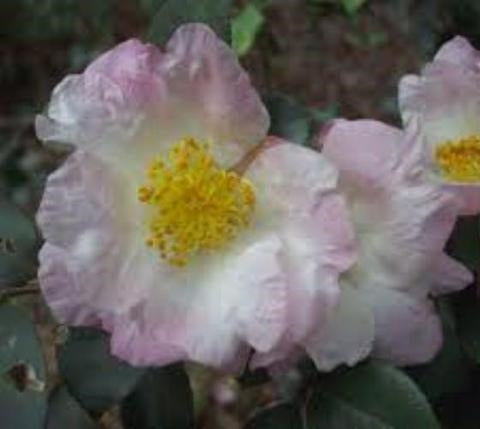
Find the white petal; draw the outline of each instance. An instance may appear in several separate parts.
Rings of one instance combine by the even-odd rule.
[[[320,326],[306,339],[304,344],[307,352],[314,361],[318,369],[322,371],[329,371],[341,364],[347,364],[351,366],[363,359],[370,353],[374,338],[375,328],[373,312],[368,301],[364,298],[359,290],[346,283],[341,285],[341,291],[337,307],[332,317],[325,326]]]

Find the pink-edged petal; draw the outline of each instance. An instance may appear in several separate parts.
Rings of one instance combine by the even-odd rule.
[[[203,24],[187,24],[178,29],[167,44],[167,60],[162,64],[164,73],[168,76],[169,91],[179,99],[189,100],[186,106],[191,106],[205,130],[205,138],[210,138],[215,143],[234,143],[246,146],[253,146],[265,138],[270,122],[268,114],[259,97],[252,87],[248,76],[240,65],[237,58],[231,49],[215,35],[215,33]]]
[[[420,76],[416,75],[406,75],[400,79],[398,90],[398,104],[403,123],[406,125],[411,121],[417,119],[422,113],[424,109],[422,97],[422,81]]]
[[[252,366],[266,366],[287,358],[302,342],[309,333],[328,319],[336,303],[338,294],[338,278],[340,273],[345,271],[354,263],[353,234],[344,200],[335,192],[337,175],[335,170],[320,153],[284,142],[264,150],[247,171],[247,176],[258,188],[260,218],[269,223],[275,218],[280,219],[279,223],[268,225],[278,230],[284,244],[285,254],[285,263],[288,275],[288,288],[287,329],[277,347],[268,352],[256,353],[252,361]]]
[[[343,198],[339,194],[331,193],[323,196],[308,214],[286,224],[282,232],[289,258],[289,316],[290,324],[289,329],[291,337],[294,341],[299,342],[313,329],[325,323],[331,315],[338,299],[339,289],[338,279],[340,274],[348,270],[353,264],[356,257],[353,246],[354,241],[351,225],[348,218],[348,212]]]
[[[389,176],[395,167],[398,160],[398,155],[402,149],[402,132],[395,128],[374,120],[358,120],[354,121],[336,120],[328,128],[320,142],[323,148],[323,153],[340,171],[341,179],[365,188],[383,187],[387,184]]]
[[[425,296],[429,290],[429,283],[425,279],[436,259],[443,249],[455,223],[457,212],[455,201],[447,194],[442,193],[440,189],[428,184],[413,185],[397,182],[396,186],[392,186],[389,193],[378,194],[374,197],[358,194],[352,199],[354,222],[358,232],[358,262],[350,273],[351,278],[380,289],[387,288],[403,290],[416,295]]]
[[[433,269],[432,277],[433,286],[431,290],[431,294],[438,295],[461,290],[473,282],[473,274],[463,265],[444,253],[443,253],[438,257],[436,258]]]
[[[399,85],[399,105],[404,123],[420,115],[424,121],[428,119],[435,120],[439,117],[444,116],[446,126],[440,124],[442,135],[449,134],[448,128],[471,128],[475,126],[460,117],[463,110],[468,113],[472,108],[463,109],[461,104],[472,105],[472,98],[477,98],[479,93],[478,84],[479,61],[480,57],[478,53],[465,38],[457,36],[443,45],[436,54],[434,62],[427,65],[420,76],[412,75],[407,75],[402,78]],[[445,115],[441,113],[445,111],[450,112]]]
[[[454,139],[480,133],[480,126],[477,119],[480,113],[480,75],[466,68],[460,67],[447,62],[438,61],[427,65],[424,70],[422,80],[422,95],[421,99],[423,106],[421,113],[423,132],[428,148],[448,139]]]
[[[80,75],[69,75],[55,87],[46,115],[37,115],[35,124],[37,136],[41,140],[72,144],[86,149],[111,144],[119,144],[131,138],[142,116],[140,112],[135,112],[126,99],[121,88],[107,77],[96,74],[92,76]]]
[[[446,192],[451,192],[456,196],[460,206],[459,213],[468,215],[480,212],[480,186],[476,184],[467,184],[451,183],[439,174],[434,155],[437,145],[449,140],[457,141],[462,138],[480,134],[480,125],[478,119],[480,115],[480,54],[463,37],[456,37],[441,47],[432,63],[428,64],[422,71],[420,76],[407,75],[401,81],[399,87],[399,105],[404,123],[410,124],[414,122],[419,129],[420,134],[416,144],[422,147],[423,168],[429,172],[432,181],[443,183]]]
[[[425,66],[421,76],[406,75],[400,82],[399,89],[399,105],[403,119],[406,124],[411,120],[415,119],[419,121],[426,148],[426,153],[430,156],[435,145],[449,139],[455,139],[480,133],[480,126],[477,120],[480,113],[480,74],[470,68],[444,61],[438,60]]]
[[[301,214],[308,210],[325,194],[336,189],[338,178],[338,171],[325,157],[313,150],[290,143],[276,137],[269,137],[266,142],[266,148],[256,157],[247,170],[245,176],[251,180],[254,185],[259,196],[259,210],[268,210],[273,206],[289,215]]]
[[[327,324],[318,327],[304,342],[305,349],[314,362],[317,368],[322,371],[329,371],[341,364],[353,365],[363,359],[370,353],[374,339],[375,329],[374,318],[371,305],[357,288],[346,283],[342,285],[337,307]]]
[[[250,246],[241,256],[235,260],[236,265],[233,272],[227,272],[227,277],[217,280],[221,282],[230,282],[229,286],[239,290],[235,317],[238,323],[237,334],[258,351],[270,350],[278,342],[286,327],[287,319],[287,274],[283,265],[284,251],[284,246],[279,236],[273,235]]]
[[[417,140],[416,127],[412,125],[406,133],[373,121],[342,121],[340,131],[336,134],[334,124],[325,139],[324,153],[339,167],[341,188],[345,193],[357,237],[358,262],[350,273],[355,280],[382,288],[415,289],[417,284],[425,285],[423,278],[437,256],[442,251],[454,225],[458,212],[457,200],[439,184],[428,180],[421,166],[421,146]],[[352,147],[357,135],[366,135],[370,129],[371,138],[365,140],[376,143],[365,143],[365,149]],[[376,152],[377,156],[362,155],[362,149],[369,153]],[[428,289],[421,292],[427,293]]]
[[[370,289],[369,296],[374,308],[375,322],[375,339],[373,355],[399,365],[413,365],[427,362],[433,358],[440,348],[442,343],[442,330],[440,321],[434,310],[432,303],[425,299],[419,300],[406,294],[386,289]]]
[[[160,100],[165,92],[165,83],[157,77],[156,70],[162,57],[161,52],[151,44],[144,44],[134,38],[118,45],[98,58],[81,74],[67,76],[55,87],[45,116],[39,115],[36,122],[37,134],[41,140],[63,142],[87,148],[110,143],[119,145],[123,141],[134,134],[134,130],[145,114],[149,113],[150,105]],[[111,140],[120,139],[116,142]]]
[[[475,71],[480,71],[479,64],[480,66],[480,54],[473,47],[467,39],[461,36],[457,36],[443,44],[436,54],[435,57],[435,61],[444,61],[449,62],[458,66],[465,67]]]
[[[224,368],[231,366],[241,352],[245,363],[249,355],[245,351],[245,345],[255,346],[261,350],[271,348],[278,340],[285,327],[286,295],[285,277],[281,265],[281,242],[274,236],[268,236],[234,252],[214,263],[215,267],[205,271],[203,279],[199,270],[184,274],[183,284],[175,285],[178,289],[166,294],[164,288],[152,289],[151,295],[134,314],[113,332],[112,351],[118,356],[135,364],[147,365],[168,363],[174,356]]]
[[[443,186],[446,191],[452,193],[458,202],[459,208],[459,214],[467,216],[474,215],[480,213],[480,185],[448,184],[444,182]]]
[[[156,69],[162,60],[162,53],[157,47],[149,43],[143,43],[139,40],[135,39],[130,39],[118,45],[112,49],[102,54],[86,68],[85,74],[92,75],[98,74],[108,77],[120,87],[125,90],[126,95],[141,97],[141,99],[146,100],[155,95],[148,91],[154,89],[160,82],[151,82],[155,76]],[[154,85],[149,88],[144,86],[144,92],[139,91],[142,88],[135,88],[136,85],[142,85],[147,84]]]
[[[46,141],[50,140],[70,143],[95,152],[104,158],[122,164],[122,159],[132,158],[131,162],[143,163],[148,157],[161,152],[180,139],[189,136],[211,143],[217,161],[230,165],[239,160],[249,148],[263,139],[269,126],[269,118],[265,108],[230,48],[203,24],[187,24],[176,30],[164,53],[152,45],[133,40],[122,43],[97,59],[80,75],[67,76],[54,90],[47,113],[37,117],[36,127],[39,138]],[[121,149],[123,157],[115,155]]]
[[[100,161],[84,152],[76,152],[55,172],[49,177],[37,216],[37,221],[44,237],[47,241],[39,256],[40,262],[39,280],[49,303],[61,321],[83,324],[81,318],[71,316],[69,299],[87,307],[83,311],[90,311],[89,307],[103,311],[123,311],[139,299],[143,292],[143,284],[134,280],[136,276],[127,269],[137,264],[136,256],[130,240],[132,227],[129,216],[129,198],[122,192],[129,187],[118,177],[111,175],[111,171]],[[74,280],[59,279],[55,267],[63,267],[57,269]],[[48,300],[50,294],[56,296],[55,300]],[[105,279],[108,279],[109,287],[105,287]]]

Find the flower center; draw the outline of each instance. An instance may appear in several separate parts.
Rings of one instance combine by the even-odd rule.
[[[448,140],[437,146],[434,156],[436,162],[440,169],[442,176],[453,181],[467,183],[471,183],[480,181],[480,135],[473,135],[468,137],[457,140]]]
[[[185,266],[191,257],[202,250],[212,250],[220,248],[227,242],[235,237],[240,229],[248,225],[255,207],[255,194],[252,184],[237,173],[219,168],[210,154],[208,145],[191,138],[186,138],[173,145],[165,159],[159,158],[153,161],[147,171],[147,183],[138,189],[138,200],[153,207],[153,213],[149,221],[149,233],[146,243],[159,251],[162,258],[173,266]]]

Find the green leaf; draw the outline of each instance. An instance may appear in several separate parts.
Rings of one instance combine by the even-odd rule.
[[[193,397],[188,376],[180,363],[161,368],[149,369],[133,392],[124,399],[121,410],[122,420],[125,429],[190,429],[194,427],[193,404]]]
[[[233,0],[164,0],[160,6],[150,25],[147,37],[150,40],[158,44],[164,44],[169,38],[176,28],[182,24],[196,22],[200,22],[208,25],[222,38],[228,43],[230,42],[230,31],[229,18]]]
[[[36,255],[38,248],[38,238],[35,226],[32,220],[25,215],[21,210],[2,196],[0,196],[0,289],[6,286],[17,285],[30,279],[35,275],[36,269]]]
[[[314,121],[318,124],[322,124],[334,118],[339,116],[339,106],[336,104],[332,104],[324,109],[315,109],[317,108],[310,109],[310,113]]]
[[[384,423],[376,417],[370,414],[356,408],[349,403],[328,393],[317,391],[309,398],[306,412],[308,429],[349,429],[353,428],[358,429],[393,429],[393,427]]]
[[[453,313],[447,301],[444,299],[438,303],[438,309],[442,320],[443,332],[443,344],[442,348],[435,358],[429,363],[412,367],[408,371],[409,375],[413,378],[430,400],[435,401],[445,394],[459,392],[463,390],[469,383],[470,371],[468,361],[464,355],[460,341],[456,331],[456,325]]]
[[[358,12],[358,11],[366,2],[366,0],[339,0],[342,5],[346,13],[350,14],[348,15],[353,15]]]
[[[267,408],[256,414],[246,425],[245,429],[299,429],[303,428],[302,416],[299,409],[295,404],[286,403]]]
[[[93,413],[101,413],[124,398],[135,386],[146,370],[142,368],[135,368],[113,357],[109,351],[109,335],[97,330],[88,328],[71,328],[67,341],[61,346],[59,356],[59,371],[64,378],[70,392],[84,408]]]
[[[4,380],[0,380],[0,418],[2,429],[43,429],[46,410],[46,401],[44,393],[31,390],[20,391],[14,385]]]
[[[456,312],[458,328],[458,331],[461,343],[468,356],[478,365],[480,365],[480,303],[476,288],[471,287],[458,295],[456,305]]]
[[[466,216],[458,219],[449,241],[448,246],[449,253],[468,267],[473,270],[478,270],[480,265],[480,240],[474,238],[480,236],[480,220],[479,216]]]
[[[46,407],[45,384],[45,372],[41,349],[31,319],[26,311],[13,305],[1,305],[0,310],[0,419],[2,429],[43,429]]]
[[[251,4],[256,7],[260,11],[266,8],[271,4],[273,0],[251,0],[250,3]]]
[[[33,368],[38,378],[43,379],[45,375],[44,364],[41,348],[31,319],[27,311],[22,308],[15,305],[5,304],[0,306],[0,374],[4,374],[12,368],[12,366],[23,363]]]
[[[243,9],[232,21],[232,46],[237,55],[241,56],[246,54],[250,50],[254,43],[255,39],[261,28],[264,22],[263,14],[260,11],[254,4],[247,4]]]
[[[295,143],[303,145],[307,144],[310,137],[311,131],[312,119],[307,109],[293,99],[281,94],[274,94],[266,97],[264,101],[271,117],[271,125],[269,134],[280,137]]]
[[[46,429],[99,429],[98,425],[94,423],[88,414],[77,402],[70,394],[65,386],[60,386],[52,392],[50,396],[47,417]]]
[[[358,366],[345,372],[333,375],[323,384],[319,388],[319,392],[310,399],[307,409],[307,420],[309,428],[334,429],[364,428],[387,429],[410,429],[414,428],[431,429],[439,429],[440,427],[424,395],[405,373],[391,366],[378,362],[370,362]],[[339,424],[344,422],[345,426]]]

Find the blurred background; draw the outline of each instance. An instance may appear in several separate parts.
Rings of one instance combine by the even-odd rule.
[[[367,117],[399,124],[396,102],[397,82],[404,73],[417,72],[442,42],[457,34],[465,35],[475,44],[480,41],[480,1],[469,0],[236,0],[233,12],[233,46],[274,116],[273,132],[292,134],[294,139],[307,140],[324,121],[335,116],[354,118]],[[34,215],[46,177],[61,161],[64,155],[45,148],[36,140],[33,126],[34,116],[45,108],[53,88],[66,74],[79,72],[101,52],[130,37],[154,40],[162,21],[156,16],[163,0],[0,0],[0,192],[29,218]],[[286,379],[281,386],[264,385],[242,397],[235,382],[191,368],[198,391],[208,390],[209,394],[196,397],[198,410],[208,410],[198,417],[202,427],[238,428],[255,405],[268,402],[278,389],[289,389],[296,381]],[[52,381],[57,377],[55,347],[59,334],[39,296],[31,299]],[[299,119],[293,129],[282,130],[282,114],[292,115],[292,111]],[[114,411],[102,418],[104,428],[121,428]],[[12,226],[6,219],[0,219],[0,234]],[[210,414],[216,406],[215,424]]]
[[[235,12],[240,35],[237,49],[257,88],[264,94],[278,92],[295,97],[297,102],[314,110],[314,117],[322,120],[335,114],[350,118],[368,117],[397,122],[398,118],[396,107],[396,84],[403,73],[416,71],[441,42],[456,34],[464,34],[474,42],[480,37],[480,3],[474,0],[257,0],[252,2],[237,0]],[[33,115],[45,108],[52,88],[65,74],[79,72],[99,53],[130,37],[146,38],[155,32],[155,14],[163,0],[1,0],[0,8],[0,187],[20,205],[31,211],[36,207],[45,176],[55,165],[56,159],[36,142],[32,124]]]

